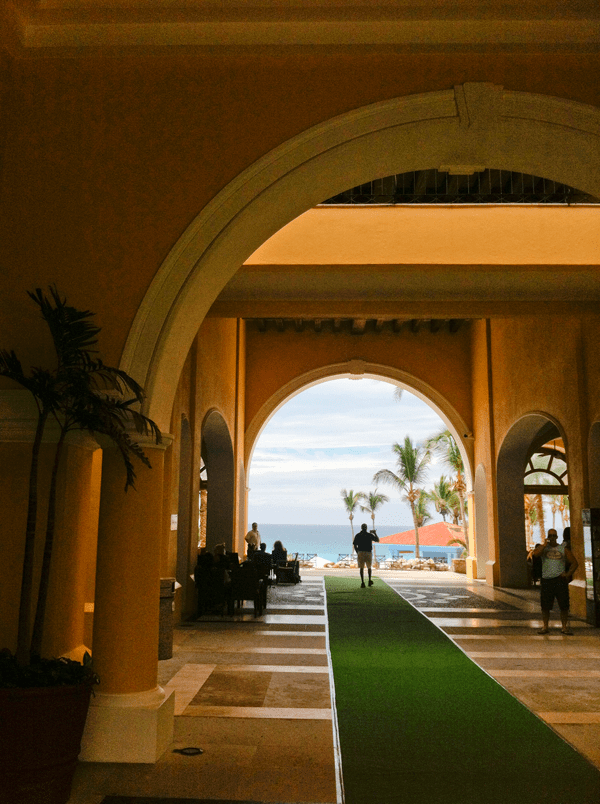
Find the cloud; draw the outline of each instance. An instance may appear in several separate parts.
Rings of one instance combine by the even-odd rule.
[[[366,491],[372,490],[372,475],[381,468],[396,468],[390,445],[408,435],[415,441],[422,441],[444,425],[435,412],[419,399],[405,391],[400,402],[393,400],[393,385],[372,380],[334,380],[313,387],[293,398],[272,417],[259,437],[251,463],[248,482],[250,488],[249,503],[253,518],[283,524],[303,523],[342,524],[346,517],[340,494],[342,488]],[[410,513],[394,489],[380,487],[392,500],[378,512],[378,521],[411,523]],[[434,482],[444,470],[443,466],[432,464],[429,484]]]

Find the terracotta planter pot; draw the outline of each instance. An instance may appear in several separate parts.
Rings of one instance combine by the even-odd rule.
[[[0,689],[0,789],[6,801],[12,804],[64,804],[68,801],[90,699],[91,687],[87,685],[23,689]]]
[[[452,570],[457,573],[466,574],[466,559],[452,559]]]

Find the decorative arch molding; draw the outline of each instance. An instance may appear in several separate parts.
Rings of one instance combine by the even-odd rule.
[[[508,430],[498,451],[496,478],[497,490],[498,542],[496,554],[498,565],[499,586],[505,587],[522,588],[527,587],[527,577],[526,564],[523,557],[526,544],[524,496],[524,475],[527,459],[532,441],[545,439],[545,430],[556,429],[562,437],[568,462],[568,446],[564,430],[559,421],[549,414],[541,411],[533,411],[519,418]]]
[[[363,107],[318,124],[270,151],[234,179],[203,209],[172,248],[147,291],[133,323],[122,356],[121,367],[142,383],[147,392],[145,411],[167,431],[177,381],[190,346],[208,310],[226,283],[246,260],[269,237],[304,211],[346,189],[377,177],[434,167],[462,174],[489,167],[529,173],[559,181],[600,197],[600,109],[551,96],[509,91],[489,83],[467,83],[453,89],[394,99]]]
[[[246,429],[245,444],[246,467],[249,467],[257,440],[270,418],[291,398],[313,386],[334,379],[348,378],[353,379],[368,378],[387,382],[405,389],[427,403],[443,420],[457,441],[465,467],[465,478],[469,491],[472,487],[473,437],[462,418],[451,404],[435,389],[415,376],[395,368],[355,359],[344,362],[320,367],[298,376],[280,387],[262,406]]]

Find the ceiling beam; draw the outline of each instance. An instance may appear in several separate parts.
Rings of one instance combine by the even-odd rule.
[[[364,333],[366,327],[367,319],[354,319],[352,322],[351,332],[356,335],[356,334],[360,335]]]

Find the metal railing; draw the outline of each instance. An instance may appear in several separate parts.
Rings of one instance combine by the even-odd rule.
[[[433,169],[405,173],[374,180],[350,189],[324,201],[321,205],[388,205],[411,204],[559,204],[563,205],[600,203],[599,199],[556,181],[513,171],[489,169],[469,175],[455,176]]]

